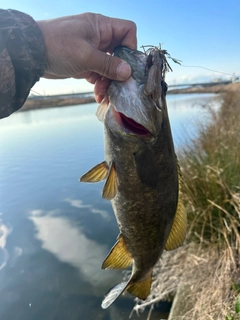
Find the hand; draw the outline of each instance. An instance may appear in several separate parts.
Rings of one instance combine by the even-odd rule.
[[[123,45],[135,49],[137,45],[136,34],[136,26],[132,21],[110,18],[99,14],[85,13],[79,15],[71,16],[50,20],[43,20],[37,22],[44,38],[46,51],[45,55],[46,63],[46,67],[44,77],[54,79],[68,78],[72,77],[77,79],[84,78],[95,86],[94,90],[96,102],[101,102],[106,93],[111,80],[125,81],[131,76],[131,68],[126,62],[117,57],[110,56],[117,45]]]

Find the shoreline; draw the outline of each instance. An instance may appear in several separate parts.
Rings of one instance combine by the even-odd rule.
[[[83,104],[93,103],[97,101],[95,101],[93,93],[89,93],[89,96],[81,97],[81,94],[72,94],[62,96],[60,95],[56,96],[36,97],[33,98],[31,97],[28,98],[23,106],[19,111],[25,111],[29,110],[50,108],[59,107],[69,106]],[[191,87],[183,89],[173,89],[168,91],[168,94],[194,94],[214,93],[216,94],[230,92],[240,91],[240,82],[235,83],[227,84],[218,85],[220,84],[214,85],[209,85],[208,87],[204,86],[195,87]]]

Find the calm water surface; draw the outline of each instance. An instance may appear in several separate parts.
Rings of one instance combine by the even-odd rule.
[[[104,294],[115,284],[122,280],[123,272],[114,270],[101,270],[101,264],[111,247],[115,242],[119,231],[109,202],[101,198],[102,183],[94,184],[82,184],[78,182],[80,176],[93,166],[103,160],[103,126],[94,115],[98,104],[90,104],[70,107],[20,112],[0,121],[0,298],[0,320],[101,320],[127,320],[134,303],[133,299],[126,296],[119,298],[108,310],[102,310],[100,306]],[[196,134],[196,121],[207,122],[207,111],[201,106],[214,99],[212,95],[168,95],[168,107],[174,140],[177,148],[181,148],[187,131],[190,135]],[[152,320],[160,318],[160,310],[154,310]],[[146,319],[147,312],[138,317],[134,315],[132,319]],[[162,311],[168,306],[160,305]]]

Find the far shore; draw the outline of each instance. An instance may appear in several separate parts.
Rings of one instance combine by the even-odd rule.
[[[58,107],[66,106],[83,104],[94,103],[95,101],[93,93],[89,93],[87,96],[79,94],[80,95],[72,94],[61,96],[62,95],[56,96],[34,97],[29,97],[26,101],[24,105],[19,111],[25,111],[29,110],[38,109]],[[212,93],[217,94],[221,93],[228,92],[240,91],[240,82],[236,82],[238,83],[233,83],[225,85],[226,84],[218,85],[213,85],[201,87],[202,86],[196,87],[192,87],[181,89],[173,89],[168,91],[168,94],[190,94]]]

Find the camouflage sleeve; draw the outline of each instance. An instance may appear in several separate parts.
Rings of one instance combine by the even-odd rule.
[[[0,9],[0,119],[8,116],[15,111],[22,107],[32,87],[44,73],[45,66],[44,57],[44,42],[43,37],[37,24],[30,16],[21,12],[13,10],[4,10]]]

